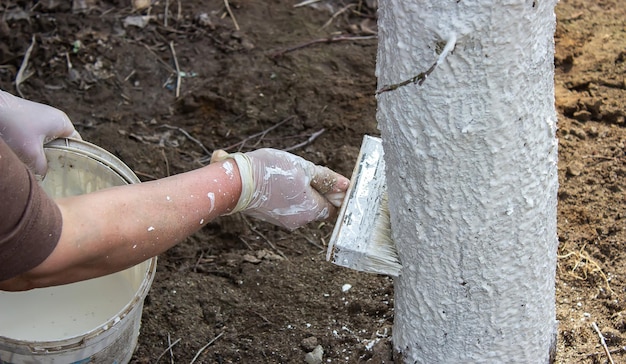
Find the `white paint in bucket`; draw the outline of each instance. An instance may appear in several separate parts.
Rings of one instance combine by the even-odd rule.
[[[0,292],[0,363],[81,363],[128,363],[136,346],[144,300],[149,290],[156,268],[156,257],[134,267],[108,276],[62,286],[37,289],[24,292]],[[133,172],[117,158],[97,146],[81,141],[62,139],[46,145],[46,153],[49,163],[49,171],[42,184],[49,196],[60,197],[87,193],[108,187],[140,182]]]
[[[14,293],[8,292],[0,292],[0,298],[3,313],[0,317],[0,336],[29,341],[48,341],[61,340],[83,335],[118,315],[135,294],[138,284],[131,286],[131,282],[122,274],[113,274],[108,276],[99,278],[89,281],[56,287],[37,289],[31,291]]]

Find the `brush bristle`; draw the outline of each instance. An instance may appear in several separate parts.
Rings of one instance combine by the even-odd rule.
[[[365,136],[346,196],[340,210],[338,220],[330,240],[327,255],[327,259],[335,264],[360,271],[398,276],[402,267],[397,250],[391,236],[391,226],[386,187],[384,160],[381,139]]]
[[[335,242],[334,250],[331,255],[333,263],[359,271],[371,273],[384,274],[394,276],[398,276],[402,267],[396,247],[391,236],[391,230],[390,215],[388,207],[387,193],[385,191],[380,197],[377,206],[376,216],[373,217],[373,221],[367,227],[365,233],[359,235],[358,238],[347,234],[341,236],[341,241]]]
[[[388,199],[386,191],[382,195],[378,212],[374,224],[372,236],[365,253],[361,258],[360,264],[365,271],[370,271],[378,273],[383,272],[387,274],[395,276],[399,275],[400,270],[402,267],[396,247],[391,236],[391,231],[390,214],[388,206]]]

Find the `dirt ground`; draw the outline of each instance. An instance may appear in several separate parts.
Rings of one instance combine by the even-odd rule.
[[[145,181],[201,167],[215,148],[245,151],[265,146],[286,149],[350,176],[363,134],[378,135],[375,118],[376,0],[328,0],[295,8],[296,1],[157,0],[146,9],[133,9],[130,0],[34,1],[10,0],[0,3],[0,88],[65,110],[85,139],[106,148],[127,163]],[[145,303],[140,338],[132,363],[232,363],[301,363],[318,344],[323,350],[323,361],[331,363],[392,363],[393,281],[389,277],[357,273],[325,262],[325,249],[333,224],[315,224],[291,233],[254,220],[234,216],[220,218],[159,258],[157,275]],[[557,7],[556,95],[560,139],[558,232],[560,242],[557,277],[558,363],[591,363],[626,362],[626,223],[626,132],[626,3],[622,0],[561,0]],[[592,323],[596,323],[603,335],[610,354],[605,353]]]

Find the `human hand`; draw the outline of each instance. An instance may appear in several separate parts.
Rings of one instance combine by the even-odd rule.
[[[350,181],[345,177],[332,171],[328,168],[316,165],[309,161],[290,153],[273,149],[265,148],[246,153],[239,153],[229,154],[221,150],[213,153],[212,162],[219,161],[229,158],[234,159],[239,169],[242,183],[242,192],[237,205],[231,213],[241,212],[254,217],[292,230],[313,221],[324,220],[335,215],[342,202]]]
[[[47,161],[44,153],[43,144],[60,137],[81,138],[68,117],[64,112],[50,106],[34,102],[14,96],[9,93],[0,90],[0,136],[27,166],[37,174],[44,176],[47,170]]]

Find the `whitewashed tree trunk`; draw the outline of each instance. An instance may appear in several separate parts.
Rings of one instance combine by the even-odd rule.
[[[379,0],[379,45],[377,71],[379,86],[377,116],[384,146],[393,238],[398,248],[403,267],[400,277],[395,280],[395,319],[392,342],[401,363],[545,363],[550,361],[556,338],[555,300],[557,176],[556,114],[554,104],[553,61],[556,0],[517,1],[461,0]]]

